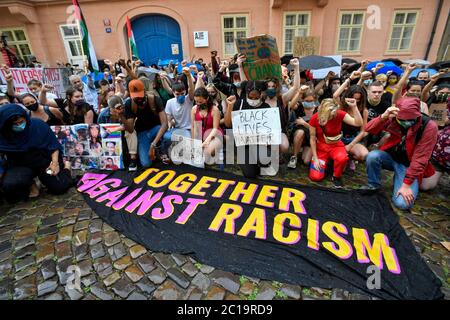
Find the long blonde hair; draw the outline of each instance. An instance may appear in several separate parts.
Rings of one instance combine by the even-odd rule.
[[[330,98],[329,98],[322,100],[322,102],[318,109],[318,116],[319,124],[322,125],[333,118],[335,116],[339,106],[340,105],[336,104],[334,100]]]

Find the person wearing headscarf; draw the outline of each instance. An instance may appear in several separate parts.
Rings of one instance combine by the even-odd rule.
[[[30,187],[33,183],[34,178],[38,177],[42,184],[46,186],[49,193],[54,194],[64,194],[73,184],[70,170],[66,168],[62,159],[62,147],[55,135],[50,128],[44,121],[34,118],[30,118],[26,110],[17,104],[9,104],[0,108],[0,152],[6,156],[5,172],[0,187],[2,188],[7,200],[14,203],[27,198],[29,194]]]

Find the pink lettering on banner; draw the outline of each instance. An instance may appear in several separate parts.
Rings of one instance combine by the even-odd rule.
[[[83,192],[93,187],[99,183],[101,181],[109,175],[105,174],[87,173],[85,173],[78,183],[78,188],[76,189],[80,192]]]

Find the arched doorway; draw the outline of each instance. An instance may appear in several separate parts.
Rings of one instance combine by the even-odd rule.
[[[149,15],[144,15],[132,20],[132,27],[135,38],[140,59],[147,65],[158,64],[159,61],[168,59],[181,61],[183,56],[180,26],[174,19],[168,16],[156,14]],[[178,53],[172,51],[178,49]]]

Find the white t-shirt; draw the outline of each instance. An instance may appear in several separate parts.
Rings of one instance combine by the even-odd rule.
[[[167,101],[165,112],[172,117],[175,121],[175,129],[182,129],[191,130],[191,112],[193,105],[193,101],[190,100],[188,95],[186,95],[185,102],[181,105],[178,103],[176,98],[173,98]]]

